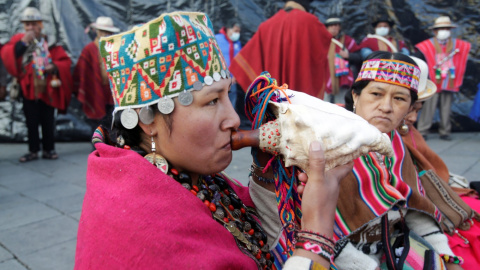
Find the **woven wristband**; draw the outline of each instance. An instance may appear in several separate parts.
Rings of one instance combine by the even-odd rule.
[[[313,243],[309,241],[302,241],[300,240],[296,242],[295,247],[296,248],[305,249],[303,250],[309,251],[318,255],[319,255],[328,261],[331,262],[333,257],[333,249],[330,253],[327,246],[317,243]]]

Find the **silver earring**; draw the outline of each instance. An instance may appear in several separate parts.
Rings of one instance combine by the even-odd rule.
[[[409,131],[409,129],[408,124],[407,126],[404,119],[402,124],[399,128],[399,132],[404,135],[408,133]]]
[[[151,150],[152,152],[146,155],[144,158],[154,165],[164,173],[166,174],[168,171],[168,163],[166,159],[162,156],[156,153],[156,146],[152,135],[151,137]]]
[[[353,105],[353,113],[356,114],[356,107],[357,106]]]

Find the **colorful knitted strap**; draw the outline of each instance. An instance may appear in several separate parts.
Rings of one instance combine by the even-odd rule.
[[[280,220],[283,226],[292,223],[299,226],[301,219],[301,199],[297,192],[297,175],[300,171],[295,167],[286,168],[284,163],[280,156],[274,156],[267,166],[272,166],[275,182],[276,197]],[[278,86],[276,80],[272,78],[268,72],[263,72],[260,76],[255,79],[250,86],[246,94],[245,107],[245,111],[247,116],[252,123],[252,129],[258,129],[262,125],[270,121],[275,120],[275,115],[268,108],[268,101],[288,101],[289,99],[285,93],[286,85]],[[295,230],[283,230],[288,256],[293,255],[294,246]],[[252,155],[257,165],[256,154],[257,149],[252,148]]]
[[[388,59],[371,59],[363,62],[363,64],[356,80],[356,81],[365,81],[363,80],[382,82],[390,84],[402,86],[415,92],[418,92],[418,88],[420,75],[420,70],[417,66],[410,63],[398,60]]]

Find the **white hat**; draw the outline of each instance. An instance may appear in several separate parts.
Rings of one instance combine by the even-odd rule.
[[[434,25],[430,27],[429,28],[429,29],[444,28],[456,28],[457,26],[453,24],[448,16],[439,16],[435,21]]]
[[[418,58],[413,56],[408,56],[411,58],[415,61],[420,70],[420,76],[418,90],[418,100],[416,101],[424,101],[430,98],[435,94],[437,89],[436,85],[432,81],[428,79],[428,66],[426,62]]]
[[[40,11],[37,8],[33,7],[27,7],[23,12],[20,18],[20,21],[23,22],[39,21],[43,21]]]
[[[113,21],[110,17],[107,17],[101,16],[97,18],[95,23],[92,23],[92,27],[98,30],[102,30],[108,32],[115,33],[120,32],[120,29],[114,26]]]

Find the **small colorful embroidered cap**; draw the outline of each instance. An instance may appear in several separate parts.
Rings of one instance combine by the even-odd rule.
[[[163,14],[152,21],[116,35],[105,37],[100,40],[100,52],[105,64],[115,104],[114,114],[121,111],[121,124],[128,129],[134,128],[138,122],[138,117],[144,124],[150,124],[153,120],[154,114],[150,106],[158,106],[159,111],[164,114],[169,114],[174,110],[174,103],[172,98],[177,97],[180,104],[187,106],[193,102],[193,96],[191,91],[200,90],[205,86],[231,77],[224,58],[216,42],[211,21],[206,14],[193,12],[175,12]],[[140,112],[136,114],[135,108],[141,108]]]
[[[418,92],[420,75],[421,73],[420,69],[415,65],[404,61],[389,59],[370,59],[363,62],[361,69],[356,80],[357,81],[361,81],[365,80],[374,81],[397,85],[404,87],[414,92]]]

